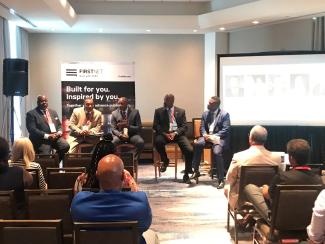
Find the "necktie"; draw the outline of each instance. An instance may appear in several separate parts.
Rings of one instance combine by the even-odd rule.
[[[45,117],[48,124],[52,124],[53,123],[49,112],[47,108],[45,111]]]
[[[125,120],[126,120],[126,111],[121,111],[122,119]]]

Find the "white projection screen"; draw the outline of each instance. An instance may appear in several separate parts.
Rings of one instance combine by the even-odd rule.
[[[296,52],[294,53],[278,53],[236,54],[218,55],[218,92],[222,102],[221,105],[223,109],[229,112],[232,125],[253,125],[257,124],[266,125],[290,125],[313,126],[325,126],[325,52]]]

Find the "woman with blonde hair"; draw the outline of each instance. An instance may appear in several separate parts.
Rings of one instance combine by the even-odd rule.
[[[25,137],[15,140],[12,149],[12,153],[11,158],[10,165],[20,166],[24,168],[34,168],[38,169],[39,175],[39,183],[40,189],[47,189],[47,185],[44,178],[41,166],[38,163],[34,162],[35,158],[35,153],[32,142],[28,139],[28,138]]]

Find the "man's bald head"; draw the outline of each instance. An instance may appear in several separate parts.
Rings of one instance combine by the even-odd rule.
[[[99,181],[100,186],[102,190],[121,190],[122,186],[124,165],[122,159],[117,156],[113,154],[109,154],[101,159],[99,162],[97,169],[96,175]]]

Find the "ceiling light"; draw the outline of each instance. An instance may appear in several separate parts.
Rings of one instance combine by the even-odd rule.
[[[193,31],[195,34],[198,30],[197,29],[193,29]]]
[[[313,20],[317,20],[317,17],[312,17]]]
[[[99,33],[103,33],[103,28],[99,28],[98,31]]]
[[[151,30],[149,29],[147,29],[146,32],[151,32]]]
[[[67,4],[67,0],[60,0],[60,3],[63,8],[65,8]]]
[[[74,18],[75,16],[75,11],[74,10],[70,5],[69,12],[70,17]]]
[[[219,29],[220,31],[224,31],[225,29],[225,27],[220,27]]]
[[[15,15],[15,10],[10,8],[9,11],[12,15]]]
[[[255,25],[259,24],[259,21],[255,20],[251,22]]]

